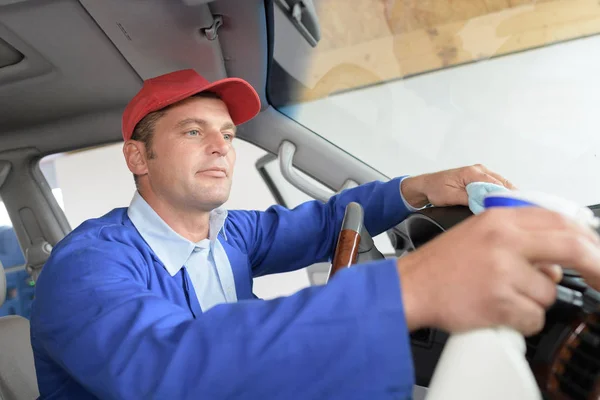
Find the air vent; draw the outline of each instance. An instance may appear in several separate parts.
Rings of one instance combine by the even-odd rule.
[[[556,377],[561,392],[570,399],[579,400],[596,399],[598,394],[598,386],[597,382],[600,375],[600,327],[597,323],[588,322],[587,327],[580,332],[561,352],[561,357],[559,357],[559,366],[557,370]]]
[[[24,58],[23,54],[10,45],[5,41],[0,38],[0,68],[6,67],[17,64]]]

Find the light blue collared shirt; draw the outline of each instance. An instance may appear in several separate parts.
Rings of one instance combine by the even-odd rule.
[[[182,267],[186,268],[203,312],[218,304],[237,301],[237,297],[232,269],[225,251],[217,237],[223,228],[227,215],[227,211],[219,207],[210,213],[209,226],[209,238],[194,243],[175,232],[152,208],[136,190],[127,212],[130,219],[142,237],[162,262],[171,276],[175,276]]]

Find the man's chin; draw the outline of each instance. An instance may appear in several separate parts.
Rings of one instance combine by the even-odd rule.
[[[218,208],[222,206],[226,203],[229,198],[229,191],[216,192],[212,192],[205,190],[198,193],[194,196],[192,196],[194,200],[193,201],[194,206],[200,207],[205,211],[210,211],[214,209]]]

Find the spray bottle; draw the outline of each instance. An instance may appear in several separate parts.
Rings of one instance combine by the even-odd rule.
[[[445,346],[430,383],[426,399],[431,400],[445,399],[478,400],[482,399],[493,400],[519,399],[524,400],[542,400],[542,395],[534,376],[525,357],[526,349],[525,339],[520,333],[509,327],[499,327],[480,329],[451,335]],[[537,192],[504,191],[488,193],[484,199],[485,210],[494,207],[541,207],[560,213],[581,223],[596,228],[600,227],[600,221],[589,208],[580,206],[576,203],[555,196]]]

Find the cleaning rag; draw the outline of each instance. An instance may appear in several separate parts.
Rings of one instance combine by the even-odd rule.
[[[471,211],[475,214],[479,214],[485,210],[484,205],[484,201],[485,197],[488,193],[506,191],[510,190],[501,185],[491,183],[483,182],[474,182],[467,185],[466,189],[468,196],[468,204]]]

